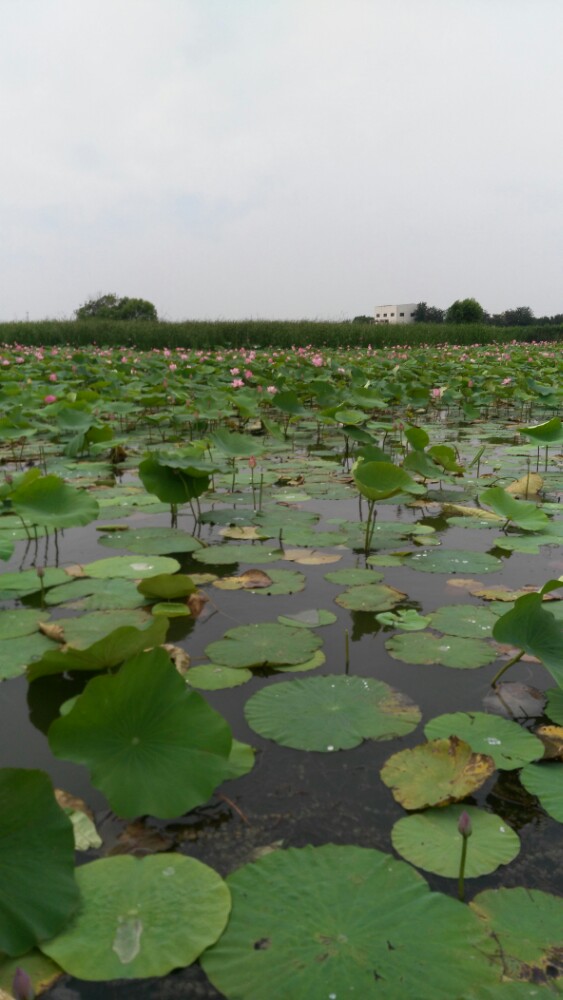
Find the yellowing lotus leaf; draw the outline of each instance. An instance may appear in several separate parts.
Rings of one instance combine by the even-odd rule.
[[[469,744],[455,736],[444,739],[435,739],[416,747],[398,752],[387,760],[380,773],[383,782],[390,788],[395,799],[406,809],[414,810],[435,806],[443,806],[463,799],[481,787],[495,770],[494,760],[487,755],[473,752]]]

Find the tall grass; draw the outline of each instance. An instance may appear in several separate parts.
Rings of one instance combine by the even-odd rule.
[[[250,320],[246,321],[209,321],[161,322],[90,319],[78,320],[0,323],[0,343],[45,346],[68,344],[75,346],[95,345],[113,347],[137,346],[140,350],[161,347],[178,347],[199,349],[249,347],[257,348],[303,346],[335,348],[370,346],[376,348],[405,345],[476,344],[519,342],[553,342],[563,340],[563,327],[532,326],[509,328],[498,328],[482,324],[416,324],[394,327],[355,322]]]

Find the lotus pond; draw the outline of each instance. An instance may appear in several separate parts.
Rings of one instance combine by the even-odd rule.
[[[563,995],[563,517],[562,347],[556,343],[490,347],[195,352],[5,347],[0,353],[1,520],[0,647],[2,754],[0,773],[0,987],[15,996],[39,994],[52,1000],[165,997],[240,1000],[409,1000],[506,1000]]]

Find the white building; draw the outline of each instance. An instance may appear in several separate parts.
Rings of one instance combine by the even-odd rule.
[[[380,305],[375,308],[375,324],[408,324],[414,322],[414,314],[417,304],[415,303]]]

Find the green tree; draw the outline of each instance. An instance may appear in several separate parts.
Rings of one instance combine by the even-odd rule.
[[[414,310],[413,317],[415,322],[430,323],[442,323],[444,319],[444,310],[432,306],[428,306],[426,302],[419,302]]]
[[[485,312],[482,306],[473,298],[468,298],[461,300],[456,300],[447,310],[445,320],[449,323],[456,323],[461,324],[482,322],[485,317]]]
[[[531,308],[526,306],[527,307],[517,307],[511,310],[507,310],[502,314],[503,318],[503,325],[508,327],[513,326],[522,326],[534,324],[535,320],[533,312]]]
[[[77,319],[105,319],[128,320],[147,320],[158,321],[158,316],[155,306],[151,302],[139,298],[119,297],[114,294],[110,293],[88,301],[78,308],[75,313]]]

